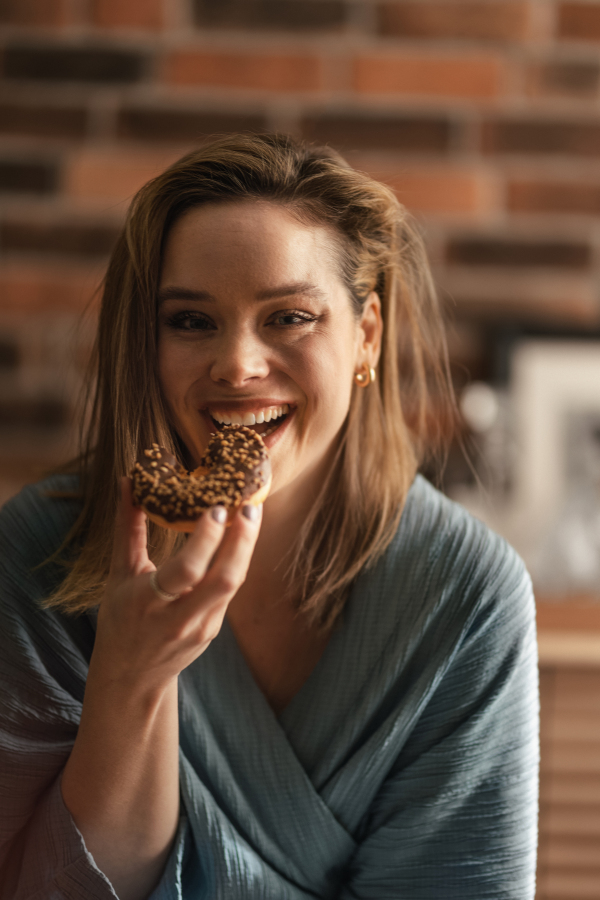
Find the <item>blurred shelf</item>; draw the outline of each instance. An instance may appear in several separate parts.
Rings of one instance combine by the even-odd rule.
[[[591,634],[574,632],[570,633],[546,632],[540,631],[538,635],[538,648],[540,665],[596,666],[600,667],[600,634]]]
[[[579,596],[571,598],[551,599],[538,598],[537,609],[538,644],[540,665],[551,666],[600,667],[600,601],[590,597]]]

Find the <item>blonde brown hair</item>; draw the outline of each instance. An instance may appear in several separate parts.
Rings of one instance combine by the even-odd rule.
[[[290,593],[301,611],[325,628],[332,624],[341,611],[350,586],[361,570],[373,564],[388,546],[396,530],[409,487],[424,456],[438,446],[454,409],[442,321],[423,245],[415,224],[390,189],[353,169],[333,150],[297,141],[286,135],[225,136],[195,149],[143,187],[135,197],[106,273],[95,354],[95,377],[82,452],[74,468],[79,472],[83,505],[81,513],[61,550],[73,548],[66,578],[45,604],[76,613],[99,603],[109,568],[119,477],[129,472],[139,453],[156,440],[186,462],[186,449],[169,423],[157,375],[156,303],[164,242],[171,226],[186,210],[205,203],[264,200],[284,205],[304,221],[330,225],[338,238],[341,272],[357,317],[370,291],[379,292],[385,329],[376,382],[365,389],[355,386],[332,468],[289,559]],[[181,537],[149,524],[150,557],[158,564],[173,552]]]

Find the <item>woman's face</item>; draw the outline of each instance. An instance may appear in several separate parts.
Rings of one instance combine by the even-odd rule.
[[[273,493],[294,482],[308,485],[311,475],[319,479],[348,411],[354,374],[362,363],[376,365],[381,329],[379,299],[372,293],[360,322],[353,313],[349,296],[338,273],[336,250],[332,234],[326,227],[300,224],[285,208],[270,202],[247,202],[207,205],[190,210],[175,223],[166,243],[159,295],[159,378],[172,421],[197,465],[217,424],[229,421],[248,424],[264,436],[273,467]]]

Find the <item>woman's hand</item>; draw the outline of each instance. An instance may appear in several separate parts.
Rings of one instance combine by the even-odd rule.
[[[219,631],[228,605],[245,578],[260,526],[260,509],[253,520],[239,513],[228,528],[208,511],[201,519],[182,550],[156,572],[160,589],[180,596],[175,601],[164,600],[149,583],[154,568],[147,555],[145,514],[132,505],[129,479],[123,479],[110,574],[99,611],[95,644],[89,670],[79,730],[62,777],[62,797],[97,864],[111,882],[120,900],[145,900],[161,877],[176,832],[179,815],[179,746],[177,674],[203,652]]]
[[[155,569],[148,556],[146,544],[146,515],[133,506],[129,479],[124,478],[115,532],[111,567],[104,597],[99,608],[96,643],[92,660],[96,677],[100,674],[114,683],[163,687],[204,651],[219,632],[229,603],[245,578],[259,530],[262,507],[248,507],[249,517],[241,509],[226,530],[225,508],[217,506],[203,515],[181,551],[161,566],[156,575],[159,587],[165,592],[179,596],[173,601],[163,599],[151,586],[151,574]]]

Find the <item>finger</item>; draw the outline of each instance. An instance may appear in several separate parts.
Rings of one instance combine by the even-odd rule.
[[[245,579],[259,532],[262,516],[262,506],[250,508],[254,511],[254,518],[247,517],[242,510],[238,511],[212,559],[211,565],[200,585],[177,603],[183,616],[189,616],[198,606],[200,599],[204,608],[212,602],[227,603],[231,600]]]
[[[115,523],[111,563],[111,574],[123,578],[143,570],[149,563],[147,548],[146,516],[142,510],[134,506],[130,479],[124,476],[120,481],[120,496]]]
[[[223,538],[227,519],[226,509],[221,505],[207,511],[203,514],[182,550],[174,557],[161,566],[158,576],[158,581],[162,590],[172,594],[180,594],[193,588],[204,578],[210,562]]]

